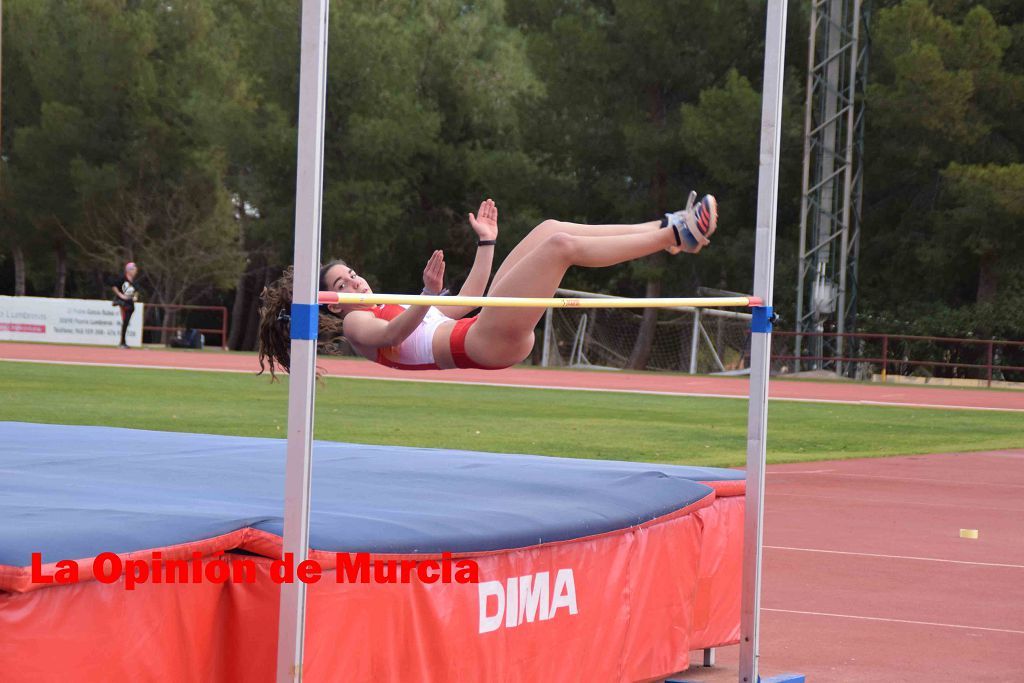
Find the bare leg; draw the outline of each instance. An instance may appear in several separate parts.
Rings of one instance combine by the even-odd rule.
[[[604,267],[639,258],[662,250],[676,244],[672,230],[647,229],[625,234],[600,235],[557,232],[550,234],[533,249],[516,261],[488,294],[495,296],[551,297],[570,266]],[[469,357],[486,366],[499,366],[517,363],[530,354],[534,339],[533,331],[545,308],[485,308],[479,315],[478,322],[470,329],[466,339],[466,347]]]
[[[609,236],[649,232],[660,228],[660,221],[656,220],[638,224],[589,225],[559,221],[550,219],[544,221],[534,228],[508,255],[494,276],[491,286],[491,292],[511,269],[523,258],[554,233],[564,233],[572,235]]]

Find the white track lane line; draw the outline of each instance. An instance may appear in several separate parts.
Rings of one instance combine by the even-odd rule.
[[[1024,635],[1024,631],[1020,630],[976,626],[900,619],[877,617],[809,611],[778,609],[762,607],[761,612],[770,612],[794,614],[829,617],[880,622],[897,623],[938,627],[993,632]]]
[[[420,379],[400,377],[381,377],[327,373],[325,379],[333,378],[363,380],[409,382],[516,388],[629,394],[746,400],[749,396],[703,392],[682,392],[630,389],[579,387],[436,379]],[[788,397],[773,397],[769,401],[883,407],[897,407],[948,410],[961,410],[1024,413],[1024,408],[1008,408],[918,403]],[[211,372],[248,373],[255,375],[255,371],[227,369],[184,367],[119,363],[106,363],[79,361],[62,361],[10,358],[0,357],[0,361],[107,367],[120,367],[137,369],[184,370]]]
[[[988,506],[969,503],[932,503],[920,501],[899,500],[899,504],[904,506],[923,507],[947,509],[984,510],[1015,514],[1024,512],[1021,508],[1015,508]],[[889,505],[893,504],[893,499],[884,499],[862,498],[852,499],[848,497],[819,495],[798,493],[784,493],[772,492],[772,497],[781,497],[830,501],[841,501],[848,504],[876,504]]]
[[[987,562],[956,560],[937,558],[880,554],[819,549],[763,545],[764,549],[841,555],[867,557],[885,559],[891,559],[932,562],[976,566],[1019,569],[1024,569],[1024,565],[1020,564],[993,563]]]
[[[829,477],[844,477],[870,479],[876,479],[892,481],[920,482],[945,484],[960,487],[965,485],[991,487],[1003,487],[1024,488],[1024,484],[1013,484],[998,482],[973,481],[969,482],[955,482],[947,479],[918,477],[902,477],[886,475],[874,475],[851,472],[839,472],[835,470],[789,471],[782,470],[769,473],[778,475],[787,474],[810,474],[829,473]]]

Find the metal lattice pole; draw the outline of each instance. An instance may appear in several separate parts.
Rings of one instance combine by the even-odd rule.
[[[803,167],[796,325],[796,356],[802,356],[806,345],[806,356],[840,358],[843,354],[843,336],[830,343],[821,336],[804,337],[799,333],[828,331],[831,324],[839,334],[856,329],[857,271],[861,201],[861,163],[863,144],[863,88],[866,81],[867,43],[861,29],[867,25],[870,0],[814,0],[811,6]],[[842,363],[837,360],[825,362],[838,372],[842,372]],[[822,360],[810,360],[811,367],[823,367]]]

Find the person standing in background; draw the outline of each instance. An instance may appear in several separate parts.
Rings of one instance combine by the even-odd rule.
[[[135,262],[128,262],[124,269],[124,274],[119,284],[111,287],[116,297],[114,304],[120,307],[122,321],[119,348],[129,348],[126,342],[126,332],[134,310],[134,303],[139,297],[134,283],[138,270]]]

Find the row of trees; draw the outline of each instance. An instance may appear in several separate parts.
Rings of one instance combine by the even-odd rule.
[[[696,258],[660,256],[611,270],[575,272],[575,286],[639,295],[692,293],[698,285],[743,291],[751,287],[764,13],[762,1],[566,0],[370,1],[331,7],[323,235],[324,256],[343,256],[388,291],[412,290],[429,250],[444,246],[454,278],[467,269],[474,249],[464,214],[488,195],[501,207],[503,250],[546,215],[584,222],[636,222],[679,207],[690,187],[719,195],[722,227],[713,247]],[[0,290],[22,294],[99,296],[105,276],[129,259],[141,263],[149,301],[218,301],[232,306],[232,347],[252,347],[258,291],[291,260],[300,2],[272,0],[6,0],[3,4],[2,166],[0,170]],[[1024,165],[1024,8],[1012,1],[905,0],[875,4],[868,111],[861,306],[867,326],[927,326],[927,332],[1019,335],[1024,328]],[[778,250],[778,305],[791,311],[795,273],[807,18],[804,3],[791,3]],[[632,362],[642,368],[646,349],[641,339]]]
[[[1010,0],[972,2],[907,0],[879,12],[872,31],[871,82],[868,91],[865,210],[867,224],[862,239],[862,296],[868,308],[867,324],[919,333],[964,336],[977,334],[1019,339],[1024,333],[1024,95],[1024,4]]]

